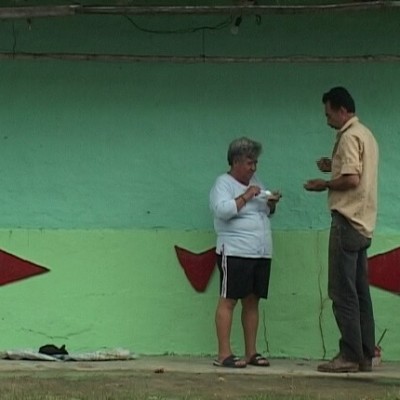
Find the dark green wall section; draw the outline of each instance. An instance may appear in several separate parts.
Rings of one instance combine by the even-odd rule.
[[[359,116],[375,133],[381,148],[379,229],[397,231],[400,226],[400,216],[392,211],[398,200],[396,177],[400,123],[397,105],[400,101],[399,63],[330,63],[198,64],[0,60],[2,83],[0,94],[0,181],[3,199],[0,226],[30,228],[147,228],[210,229],[212,224],[208,209],[208,191],[216,176],[227,168],[225,157],[227,145],[233,138],[244,135],[260,140],[265,147],[258,172],[271,188],[280,188],[284,195],[280,215],[276,216],[275,227],[281,229],[325,228],[328,222],[324,197],[304,193],[302,185],[305,180],[316,175],[315,160],[322,155],[329,155],[335,134],[326,126],[320,95],[332,86],[340,84],[348,87],[356,99]],[[73,52],[133,54],[272,56],[337,56],[395,54],[399,52],[399,12],[367,11],[361,12],[262,16],[260,26],[251,15],[244,18],[238,35],[232,35],[228,27],[216,30],[208,29],[188,34],[152,34],[137,30],[124,16],[82,16],[44,19],[0,21],[0,51],[31,52]],[[230,16],[131,17],[140,26],[158,30],[213,26]]]
[[[397,108],[400,83],[397,64],[313,65],[184,65],[3,61],[0,66],[3,81],[0,96],[1,131],[0,138],[0,181],[3,197],[0,227],[62,228],[89,228],[114,227],[207,229],[211,227],[208,205],[208,192],[216,175],[226,170],[226,147],[233,138],[244,135],[260,140],[264,146],[264,153],[259,164],[259,174],[273,188],[280,188],[284,195],[281,214],[276,217],[275,227],[285,229],[327,227],[325,197],[306,194],[301,186],[307,178],[318,176],[314,161],[321,155],[329,155],[335,134],[326,126],[320,94],[333,85],[344,84],[352,90],[356,99],[360,117],[375,131],[381,150],[379,226],[383,229],[400,229],[400,216],[392,208],[398,202],[396,168],[400,119]]]

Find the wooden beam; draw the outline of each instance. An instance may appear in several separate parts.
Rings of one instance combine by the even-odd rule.
[[[93,6],[83,7],[78,10],[79,13],[90,14],[123,14],[146,15],[157,15],[161,14],[168,15],[191,14],[216,14],[235,15],[242,14],[246,15],[269,14],[314,12],[329,11],[345,11],[372,10],[388,8],[400,7],[400,1],[394,1],[378,0],[376,1],[366,1],[332,4],[298,5],[248,5],[226,6],[115,6]]]
[[[93,6],[71,5],[49,6],[32,6],[0,7],[0,19],[38,18],[41,17],[60,17],[71,16],[79,14],[114,15],[206,15],[249,15],[298,13],[318,12],[375,10],[386,9],[391,9],[400,7],[400,1],[376,0],[378,1],[369,1],[329,4],[299,5],[247,5],[225,6],[121,6]]]
[[[0,7],[0,19],[11,19],[49,17],[59,17],[75,15],[77,10],[82,6],[76,5],[67,5],[63,6],[42,6],[20,7]]]
[[[0,60],[53,60],[76,61],[115,62],[119,62],[138,63],[142,62],[153,63],[182,63],[186,64],[195,63],[213,63],[217,64],[228,63],[247,63],[280,64],[296,63],[309,64],[367,63],[371,62],[376,63],[400,63],[400,55],[392,54],[361,55],[347,56],[260,56],[256,57],[248,56],[204,56],[200,55],[186,56],[162,55],[145,55],[123,54],[95,54],[73,53],[32,53],[18,52],[14,53],[8,52],[0,52]]]

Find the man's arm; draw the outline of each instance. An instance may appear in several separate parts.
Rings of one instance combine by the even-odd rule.
[[[309,191],[315,191],[319,192],[327,190],[343,191],[351,189],[357,187],[360,181],[360,176],[357,174],[346,174],[334,179],[329,181],[321,179],[313,179],[308,181],[304,184],[304,188]]]

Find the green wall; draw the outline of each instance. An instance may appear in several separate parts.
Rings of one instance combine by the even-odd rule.
[[[336,65],[215,65],[106,64],[88,63],[3,61],[0,65],[3,80],[0,102],[1,114],[0,183],[5,196],[0,217],[0,226],[11,228],[81,228],[208,229],[212,226],[208,210],[208,192],[216,176],[226,169],[226,151],[228,143],[235,137],[248,135],[264,143],[264,154],[260,160],[259,174],[272,187],[280,188],[285,195],[282,211],[276,218],[275,228],[290,229],[327,228],[326,206],[321,196],[314,196],[303,191],[302,183],[317,174],[315,160],[321,155],[330,155],[335,133],[326,126],[320,98],[323,91],[338,83],[349,86],[357,100],[360,118],[375,132],[381,148],[381,166],[379,226],[383,229],[399,230],[400,216],[393,213],[393,202],[396,198],[396,176],[391,172],[396,164],[400,121],[396,106],[398,98],[398,64]]]
[[[335,354],[338,336],[326,292],[326,257],[329,220],[325,194],[313,195],[302,190],[304,180],[318,176],[314,160],[330,153],[335,134],[326,125],[321,102],[321,93],[338,84],[347,86],[356,98],[359,116],[376,134],[381,152],[378,227],[370,256],[400,245],[400,226],[397,170],[400,120],[397,108],[400,98],[399,64],[395,62],[320,63],[199,64],[0,60],[0,184],[2,196],[0,219],[0,248],[49,268],[52,272],[0,288],[1,306],[0,343],[1,348],[36,347],[49,342],[64,343],[73,351],[122,346],[140,353],[214,354],[216,349],[213,316],[217,298],[218,277],[216,272],[205,294],[193,291],[175,257],[174,244],[198,253],[213,246],[212,217],[208,209],[208,192],[215,178],[227,168],[225,153],[230,140],[244,134],[261,141],[264,146],[258,173],[270,187],[281,189],[284,196],[273,222],[275,249],[270,297],[263,305],[258,347],[274,356],[318,358]],[[121,17],[77,17],[33,20],[30,29],[26,21],[0,21],[0,52],[90,52],[144,54],[276,56],[333,56],[398,54],[400,43],[394,39],[400,34],[397,11],[338,14],[263,16],[260,27],[250,18],[244,19],[239,35],[231,35],[228,28],[183,35],[145,34]],[[373,288],[378,336],[388,328],[383,344],[385,359],[400,359],[400,346],[396,337],[398,296]],[[161,29],[215,24],[226,17],[141,18],[134,19],[148,27]],[[242,348],[241,331],[236,317],[232,343],[239,352]]]
[[[165,353],[207,355],[215,354],[214,312],[218,294],[218,271],[214,271],[209,285],[204,293],[197,293],[190,285],[175,256],[174,245],[200,252],[214,246],[213,232],[161,230],[149,230],[26,230],[0,231],[1,248],[42,265],[50,267],[50,273],[1,287],[1,300],[2,306],[0,332],[1,348],[37,348],[46,343],[66,344],[71,351],[85,351],[108,347],[124,347],[141,354],[161,354]],[[275,357],[301,357],[320,358],[334,355],[337,349],[338,332],[332,318],[331,308],[326,293],[326,253],[327,231],[306,230],[302,231],[274,231],[275,249],[269,300],[262,303],[259,336],[259,348]],[[384,359],[399,360],[400,347],[396,332],[398,324],[398,297],[384,291],[372,288],[372,294],[375,306],[377,338],[388,329],[383,344]],[[400,243],[400,235],[378,235],[370,254],[388,250]],[[239,310],[238,308],[232,335],[233,347],[239,352],[243,351]]]

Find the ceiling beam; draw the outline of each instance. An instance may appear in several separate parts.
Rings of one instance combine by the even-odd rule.
[[[313,56],[309,55],[295,56],[214,56],[199,55],[187,56],[163,55],[144,55],[122,54],[94,54],[72,53],[33,53],[19,52],[15,53],[7,52],[0,52],[0,60],[52,60],[75,61],[119,62],[136,63],[144,62],[151,63],[151,62],[182,63],[190,64],[197,63],[254,63],[277,64],[282,64],[291,63],[304,64],[327,63],[332,64],[341,63],[387,63],[400,63],[400,55],[392,54],[388,54],[341,56]]]
[[[304,13],[313,12],[377,10],[399,8],[400,4],[399,0],[392,1],[382,0],[368,1],[328,4],[302,5],[262,5],[210,6],[98,6],[67,5],[53,6],[34,6],[0,7],[0,19],[15,19],[53,17],[61,17],[77,15],[184,15],[241,15]]]
[[[42,6],[18,7],[0,7],[0,19],[10,19],[27,18],[50,17],[56,17],[71,16],[76,14],[77,8],[82,7],[78,5],[66,5],[64,6]]]

